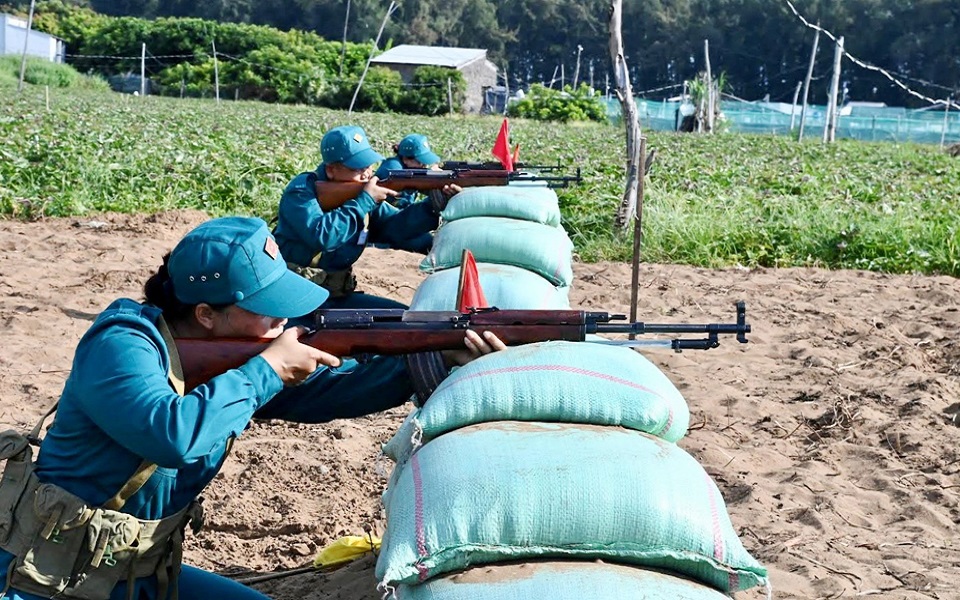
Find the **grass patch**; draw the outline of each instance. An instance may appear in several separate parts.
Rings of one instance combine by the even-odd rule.
[[[46,110],[42,88],[29,88],[21,95],[0,86],[0,214],[23,217],[78,215],[93,211],[149,212],[174,208],[197,208],[214,215],[251,214],[271,219],[285,183],[296,174],[319,163],[319,139],[328,128],[353,121],[365,128],[376,148],[387,155],[392,144],[410,132],[425,133],[444,159],[489,159],[500,117],[425,117],[363,113],[353,114],[310,107],[130,96],[84,90],[52,90],[50,111]],[[960,161],[932,146],[844,141],[827,146],[815,141],[799,144],[785,138],[728,134],[704,137],[650,131],[647,146],[658,148],[658,159],[648,180],[644,211],[643,260],[707,266],[809,266],[960,275],[960,233],[955,205],[960,197]],[[565,225],[583,260],[629,260],[632,246],[630,235],[612,231],[612,221],[623,188],[624,131],[606,124],[548,124],[512,119],[512,141],[521,143],[521,157],[525,162],[581,166],[585,183],[559,192]]]

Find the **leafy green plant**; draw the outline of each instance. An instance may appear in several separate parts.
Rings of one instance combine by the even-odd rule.
[[[412,130],[427,135],[441,157],[462,160],[487,160],[503,117],[433,118],[393,113],[346,113],[319,107],[156,97],[143,98],[72,88],[51,88],[48,111],[43,88],[28,86],[22,95],[0,84],[0,214],[21,218],[80,215],[97,211],[150,212],[175,208],[195,208],[213,215],[246,214],[272,219],[284,185],[297,173],[317,167],[320,138],[330,127],[350,122],[364,127],[377,151],[389,155],[390,146]],[[647,183],[643,211],[642,260],[705,266],[812,266],[960,276],[960,221],[956,217],[956,199],[960,197],[960,161],[935,146],[843,141],[834,144],[798,143],[786,137],[732,134],[720,136],[679,136],[669,132],[647,132],[648,144],[659,152]],[[613,226],[614,212],[623,194],[625,153],[623,129],[603,123],[575,122],[545,126],[540,121],[515,118],[511,120],[511,143],[520,143],[523,162],[582,168],[583,184],[558,190],[563,222],[581,260],[630,260],[633,239]]]
[[[534,84],[524,98],[508,105],[507,115],[545,121],[591,121],[604,122],[607,118],[605,106],[600,102],[599,95],[586,84],[582,83],[575,91],[571,86],[565,86],[561,92],[539,84]]]
[[[403,95],[401,107],[403,111],[412,114],[417,114],[433,116],[446,114],[450,112],[450,102],[448,102],[448,84],[454,112],[461,112],[465,100],[466,82],[461,71],[452,69],[433,66],[421,66],[415,70],[409,85]]]

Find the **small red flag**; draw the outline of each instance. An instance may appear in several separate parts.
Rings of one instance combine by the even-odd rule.
[[[467,249],[463,249],[460,277],[457,296],[457,310],[462,313],[467,313],[474,309],[484,308],[488,307],[480,282],[478,269],[473,254]]]
[[[495,143],[492,149],[492,153],[501,163],[506,171],[513,171],[513,163],[509,146],[509,128],[508,119],[505,118],[502,124]]]
[[[520,145],[521,144],[517,143],[514,148],[511,160],[512,160],[512,165],[516,165],[519,161],[519,155]]]

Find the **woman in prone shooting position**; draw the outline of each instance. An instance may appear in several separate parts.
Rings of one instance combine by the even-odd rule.
[[[345,388],[323,377],[335,371],[339,381],[364,378],[371,373],[332,355],[299,342],[300,328],[284,329],[287,319],[315,310],[329,295],[323,288],[290,272],[264,222],[258,219],[230,217],[208,221],[186,235],[145,285],[146,303],[119,298],[103,311],[81,339],[52,424],[41,444],[42,419],[28,437],[9,430],[0,434],[0,599],[29,600],[48,598],[155,600],[264,599],[263,594],[215,574],[181,564],[184,527],[199,528],[201,514],[198,495],[219,471],[232,444],[251,420],[279,401],[281,405],[272,416],[315,422],[382,409],[409,399],[413,386],[398,357],[379,357],[381,373],[395,374],[378,385],[401,388],[387,401],[380,399],[353,407],[330,397]],[[248,337],[273,339],[258,356],[190,390],[185,390],[175,343],[174,338]],[[437,364],[460,364],[504,346],[495,336],[468,333],[465,350],[430,355]],[[41,446],[35,463],[31,443]],[[300,413],[289,407],[301,401]]]

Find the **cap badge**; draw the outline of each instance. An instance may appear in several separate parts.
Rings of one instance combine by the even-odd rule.
[[[279,253],[279,247],[274,238],[267,236],[265,244],[264,251],[271,259],[276,260]]]
[[[363,141],[363,138],[361,134],[357,133],[353,136],[353,138],[355,142],[360,143]]]

